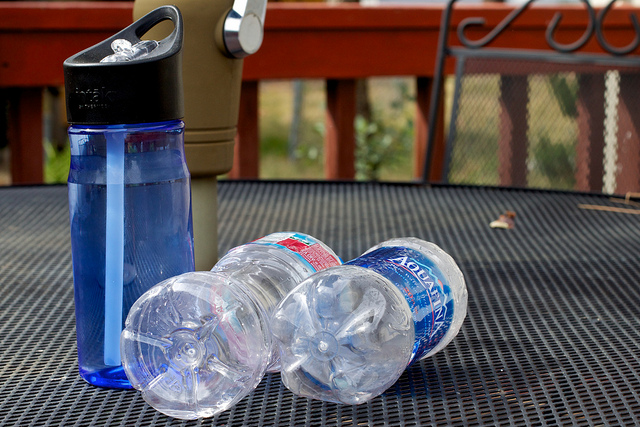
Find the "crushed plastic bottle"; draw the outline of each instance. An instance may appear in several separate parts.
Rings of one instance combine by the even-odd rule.
[[[121,353],[126,374],[133,386],[142,392],[145,401],[164,414],[181,419],[192,419],[209,417],[227,409],[251,392],[258,385],[266,370],[278,370],[278,352],[272,342],[268,319],[278,302],[299,283],[318,270],[342,264],[340,258],[327,246],[313,237],[300,233],[287,232],[272,234],[229,251],[210,272],[186,273],[159,283],[139,298],[129,312],[121,338]]]
[[[454,260],[436,245],[416,238],[405,238],[386,241],[372,248],[361,256],[341,266],[329,268],[313,275],[299,285],[280,303],[271,320],[271,329],[280,351],[281,375],[285,386],[298,395],[337,403],[359,404],[374,398],[395,383],[407,366],[444,348],[457,334],[466,316],[467,292],[463,275]]]
[[[121,62],[128,62],[137,59],[141,59],[150,53],[160,45],[156,40],[144,40],[132,45],[132,43],[125,39],[116,39],[111,43],[111,47],[114,53],[103,58],[100,62],[104,63]]]

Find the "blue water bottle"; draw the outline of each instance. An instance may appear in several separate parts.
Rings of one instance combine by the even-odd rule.
[[[68,189],[78,352],[80,374],[89,383],[103,387],[131,388],[121,364],[119,339],[129,307],[149,288],[167,278],[194,270],[193,239],[189,172],[185,161],[181,61],[182,37],[182,19],[178,8],[167,6],[154,10],[111,38],[73,56],[64,62],[65,84],[71,155]],[[173,32],[161,41],[139,39],[151,28],[165,19],[173,23]]]

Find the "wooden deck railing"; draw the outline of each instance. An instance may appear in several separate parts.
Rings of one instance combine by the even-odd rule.
[[[258,81],[270,79],[325,79],[327,83],[327,132],[325,138],[325,174],[327,179],[351,179],[354,175],[354,151],[355,79],[377,76],[414,76],[417,82],[415,129],[415,175],[420,177],[426,142],[428,108],[441,14],[444,5],[366,7],[351,3],[336,5],[317,3],[275,3],[268,6],[264,42],[258,53],[245,59],[236,156],[230,177],[257,177],[259,172],[258,145]],[[132,2],[20,2],[0,2],[0,87],[7,91],[11,99],[9,139],[11,146],[13,183],[42,183],[42,87],[63,85],[62,62],[70,55],[108,37],[132,22]],[[583,33],[588,18],[580,5],[537,6],[513,24],[509,36],[496,40],[496,46],[547,49],[544,32],[555,11],[560,10],[564,16],[557,35],[557,41],[574,41]],[[627,15],[640,9],[622,5],[608,15],[606,25],[607,40],[613,45],[624,46],[634,38],[633,27]],[[514,7],[504,4],[485,3],[457,6],[453,24],[468,16],[484,16],[491,27],[500,22]],[[601,52],[595,38],[583,50]],[[434,150],[435,159],[443,157],[441,143]],[[438,166],[431,169],[434,176],[439,176]]]

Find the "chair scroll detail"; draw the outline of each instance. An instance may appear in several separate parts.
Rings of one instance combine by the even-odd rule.
[[[471,25],[484,26],[487,21],[481,17],[467,18],[462,20],[458,27],[457,32],[458,37],[463,45],[469,48],[477,48],[484,47],[497,37],[519,16],[536,0],[527,0],[520,8],[516,9],[505,18],[491,31],[485,36],[480,39],[472,41],[467,38],[465,34],[466,29]],[[586,0],[581,0],[585,5],[589,16],[588,25],[583,35],[577,41],[567,44],[557,43],[554,38],[554,34],[562,17],[561,13],[556,13],[549,24],[545,35],[547,43],[555,50],[561,52],[571,52],[583,47],[592,35],[594,30],[596,19],[596,15],[594,10],[590,3]],[[457,0],[449,2],[450,7]]]
[[[628,14],[631,21],[635,31],[635,36],[632,42],[630,42],[627,46],[621,47],[615,47],[609,44],[604,36],[603,26],[605,17],[612,7],[616,0],[612,0],[598,13],[597,17],[596,36],[601,46],[608,52],[614,55],[625,55],[634,51],[640,44],[640,25],[636,16],[632,13]]]

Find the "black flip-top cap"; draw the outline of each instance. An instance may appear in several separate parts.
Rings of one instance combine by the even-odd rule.
[[[68,58],[63,65],[65,82],[67,113],[68,122],[72,124],[120,124],[149,123],[184,118],[184,110],[182,75],[182,55],[183,25],[181,13],[175,6],[163,6],[152,11],[110,38]],[[142,58],[124,62],[99,62],[104,58],[114,53],[110,45],[115,39],[126,39],[133,45],[141,41],[141,37],[153,27],[164,20],[172,20],[174,27],[172,33],[164,39],[159,41],[158,47]]]

